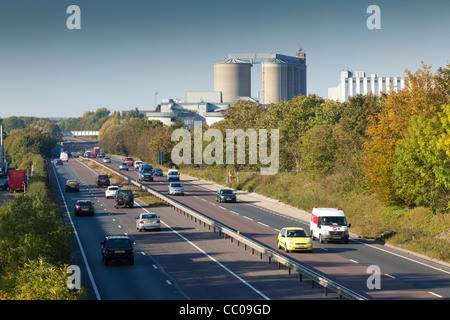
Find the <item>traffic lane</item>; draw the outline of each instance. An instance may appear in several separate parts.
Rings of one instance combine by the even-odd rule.
[[[188,196],[193,192],[201,192],[198,187],[185,183],[186,196],[177,196],[180,202],[197,211],[205,214],[215,220],[237,231],[237,230],[251,238],[274,249],[277,233],[272,231],[269,235],[261,233],[253,228],[253,223],[240,219],[240,215],[235,216],[230,220],[228,219],[230,210],[227,210],[224,206],[215,204],[212,199],[215,199],[214,193],[208,191],[203,197],[195,196]],[[302,258],[300,262],[329,278],[345,286],[345,284],[353,286],[355,291],[367,289],[367,266],[360,265],[351,260],[330,252],[324,252],[329,255],[325,258],[326,264],[323,259],[309,258]],[[372,291],[367,292],[369,295],[377,297],[384,297],[404,299],[416,297],[420,299],[435,298],[428,293],[417,290],[406,284],[405,290],[400,290],[402,283],[387,276],[385,281],[387,288],[398,289],[397,294],[392,292],[386,292],[383,294],[376,294]],[[163,193],[167,187],[167,183],[161,183],[164,179],[155,179],[155,183],[143,183],[155,190]],[[244,218],[251,221],[256,221],[245,215]],[[339,268],[329,267],[334,264],[339,265]],[[128,172],[124,174],[136,179]],[[348,279],[351,274],[351,281],[347,280],[343,283],[344,279]],[[345,251],[350,252],[348,244]],[[262,227],[266,227],[263,223],[259,222]],[[355,245],[352,250],[356,251]],[[343,249],[337,248],[339,252]]]
[[[351,239],[349,244],[342,244],[338,242],[328,242],[321,244],[315,241],[314,246],[330,253],[335,253],[349,260],[350,264],[358,263],[366,268],[373,265],[379,267],[382,275],[387,277],[386,279],[394,278],[407,283],[419,289],[431,291],[431,295],[438,294],[430,297],[435,298],[448,296],[449,284],[448,271],[443,267],[430,268],[429,263],[420,262],[419,259],[413,259],[405,258],[404,254],[399,252],[397,254],[394,249],[375,249],[373,245],[367,244],[363,242]],[[308,223],[259,207],[253,204],[240,202],[236,203],[223,202],[218,204],[219,207],[225,208],[231,212],[239,214],[255,221],[260,224],[272,227],[277,231],[286,226],[298,226],[303,228],[308,231],[310,227]],[[187,195],[201,198],[201,201],[212,203],[215,199],[215,193],[197,186],[191,187],[188,181],[183,181]],[[158,184],[151,183],[148,185],[159,191],[163,191],[164,187],[161,188]],[[427,291],[425,297],[429,296]],[[404,265],[409,263],[409,267]],[[420,296],[424,295],[421,291]],[[377,244],[378,247],[383,245]]]
[[[299,284],[286,274],[285,270],[274,270],[261,263],[260,259],[230,247],[229,242],[224,240],[216,234],[198,228],[191,220],[181,217],[169,208],[149,208],[145,206],[140,210],[138,198],[134,209],[122,208],[111,212],[117,213],[116,217],[130,232],[142,247],[146,254],[151,255],[158,263],[163,264],[163,269],[173,276],[179,285],[188,296],[194,299],[263,299],[264,297],[237,278],[224,271],[221,266],[210,258],[211,256],[222,264],[226,262],[227,268],[232,269],[234,274],[240,274],[243,278],[250,279],[251,286],[256,286],[268,296],[274,299],[323,299],[323,291],[319,288],[313,288],[307,283]],[[133,217],[144,210],[155,212],[162,218],[163,226],[161,231],[154,231],[138,232],[134,230],[135,224]],[[196,247],[182,239],[178,234],[189,240]],[[326,298],[337,299],[336,295],[331,295]],[[135,215],[131,213],[139,210]],[[199,251],[197,247],[203,248]]]
[[[101,298],[102,299],[132,299],[136,300],[145,299],[151,299],[178,300],[186,298],[183,294],[167,283],[167,275],[157,270],[150,273],[147,271],[153,267],[151,261],[144,256],[136,254],[135,261],[136,265],[130,266],[125,262],[122,264],[112,264],[108,267],[104,266],[101,260],[100,242],[106,235],[127,233],[125,229],[110,216],[108,208],[98,196],[99,190],[93,190],[90,186],[82,185],[87,188],[80,189],[80,193],[66,193],[65,196],[69,211],[81,242],[92,273]],[[96,211],[95,216],[84,216],[74,217],[72,209],[79,198],[94,200],[96,204]],[[69,166],[65,167],[65,172],[59,176],[60,183],[64,181],[67,177],[72,178],[77,177],[84,181],[89,181],[93,178],[88,175],[85,168],[80,172],[76,161],[70,163],[70,167],[76,171],[77,175],[70,176],[67,170]]]
[[[143,208],[137,206],[133,208],[125,208],[121,207],[116,210],[113,206],[114,200],[105,200],[106,207],[109,211],[111,219],[124,231],[135,239],[137,243],[136,248],[140,250],[140,255],[152,259],[153,263],[158,263],[153,257],[153,253],[155,242],[159,248],[164,248],[164,254],[158,257],[167,256],[166,266],[173,270],[173,267],[181,269],[173,273],[177,276],[176,281],[182,281],[183,285],[189,289],[189,297],[196,299],[236,299],[237,296],[240,299],[261,299],[261,296],[248,289],[248,287],[227,272],[216,263],[212,261],[174,233],[170,229],[163,227],[160,232],[138,232],[136,229],[136,218],[141,212],[145,212]],[[99,196],[99,189],[91,190],[93,197],[95,192]],[[83,172],[84,180],[90,179]],[[224,284],[218,287],[217,283]],[[159,210],[155,211],[160,215]],[[215,284],[210,282],[214,280]],[[235,294],[238,290],[239,294]]]

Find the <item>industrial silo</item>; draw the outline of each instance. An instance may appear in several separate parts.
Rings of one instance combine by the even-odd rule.
[[[222,102],[229,103],[234,103],[238,97],[251,97],[251,63],[237,59],[229,59],[214,64],[214,91],[222,91]]]
[[[277,103],[283,100],[288,99],[288,64],[284,61],[278,58],[274,58],[263,62],[262,65],[262,104],[265,105],[272,103]]]

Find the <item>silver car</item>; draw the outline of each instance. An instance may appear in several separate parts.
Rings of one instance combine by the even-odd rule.
[[[184,195],[184,188],[180,182],[171,182],[168,187],[168,195]]]
[[[143,230],[152,229],[161,230],[161,228],[160,217],[155,213],[142,213],[137,217],[136,218],[136,229],[140,232]]]
[[[119,171],[123,170],[127,170],[128,172],[129,168],[129,167],[127,163],[124,162],[120,164],[119,167]]]
[[[103,158],[103,163],[111,163],[111,158],[110,157],[107,157]]]

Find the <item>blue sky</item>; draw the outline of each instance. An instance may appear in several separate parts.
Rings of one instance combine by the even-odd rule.
[[[0,0],[0,116],[79,117],[86,111],[93,111],[101,107],[119,111],[132,109],[151,110],[155,108],[155,91],[158,104],[163,97],[185,99],[187,91],[210,91],[214,90],[213,75],[213,63],[227,57],[228,53],[277,53],[294,56],[300,45],[307,54],[308,78],[308,93],[327,98],[327,88],[338,85],[340,71],[346,69],[387,76],[403,76],[405,69],[418,70],[422,61],[435,69],[450,63],[450,0],[417,1],[413,0],[321,0],[239,1],[193,0],[187,1],[119,0]],[[66,28],[67,7],[74,4],[81,8],[81,30],[70,30]],[[381,30],[370,30],[366,27],[367,7],[373,4],[381,8]],[[252,82],[252,96],[261,88],[260,67],[254,66]]]

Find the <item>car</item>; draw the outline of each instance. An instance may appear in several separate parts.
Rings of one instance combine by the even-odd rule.
[[[130,166],[132,166],[134,161],[133,162],[133,158],[131,157],[125,157],[123,161],[124,162],[128,164]]]
[[[57,159],[55,162],[55,165],[63,165],[63,161],[61,159]]]
[[[105,153],[99,153],[95,156],[98,158],[104,158],[105,157]]]
[[[139,166],[145,162],[138,160],[134,162],[134,167],[135,169],[139,169]]]
[[[114,198],[118,189],[119,189],[119,186],[108,186],[105,192],[105,196],[107,199]]]
[[[313,244],[311,239],[303,228],[295,227],[286,227],[281,229],[280,233],[278,235],[277,245],[278,249],[284,248],[285,252],[296,251],[305,251],[311,253],[313,249]]]
[[[4,182],[0,183],[0,190],[2,190],[3,191],[8,189],[9,187],[8,179],[7,178]]]
[[[115,198],[115,202],[114,206],[116,209],[120,206],[127,206],[131,208],[135,207],[134,206],[134,196],[132,192],[132,190],[125,189],[121,189],[119,188],[116,192]]]
[[[135,243],[132,238],[127,235],[111,235],[105,237],[103,241],[100,242],[101,248],[102,261],[104,265],[108,265],[112,261],[128,260],[131,266],[134,264],[134,245]]]
[[[119,165],[119,171],[123,170],[127,170],[128,172],[129,168],[129,167],[127,163],[123,162]]]
[[[78,216],[82,214],[91,215],[93,216],[95,214],[94,209],[94,203],[90,200],[78,200],[76,203],[74,210],[74,211],[75,216]]]
[[[97,157],[96,154],[92,153],[89,155],[89,158],[96,158]]]
[[[178,181],[179,181],[180,178],[179,175],[178,171],[174,169],[169,169],[171,170],[168,170],[167,176],[169,181],[173,180]]]
[[[149,213],[145,212],[147,213],[140,213],[140,214],[136,219],[136,229],[140,232],[143,230],[152,229],[161,230],[161,228],[160,217],[155,213]]]
[[[104,162],[102,163],[111,163],[111,158],[110,157],[106,157],[105,158],[104,157],[102,161]]]
[[[184,195],[184,189],[183,185],[179,182],[171,182],[168,187],[168,195]]]
[[[84,157],[86,158],[90,158],[92,153],[91,151],[87,151],[84,153]]]
[[[153,174],[156,176],[163,176],[163,172],[162,169],[158,168],[154,168],[153,170]]]
[[[76,180],[67,180],[66,183],[65,187],[65,191],[68,192],[74,191],[75,192],[79,192],[79,182]]]
[[[232,189],[220,189],[216,194],[216,202],[225,202],[229,201],[232,202],[236,202],[236,196]]]
[[[104,174],[100,174],[97,176],[96,183],[97,188],[101,186],[110,186],[110,180],[108,175]]]

